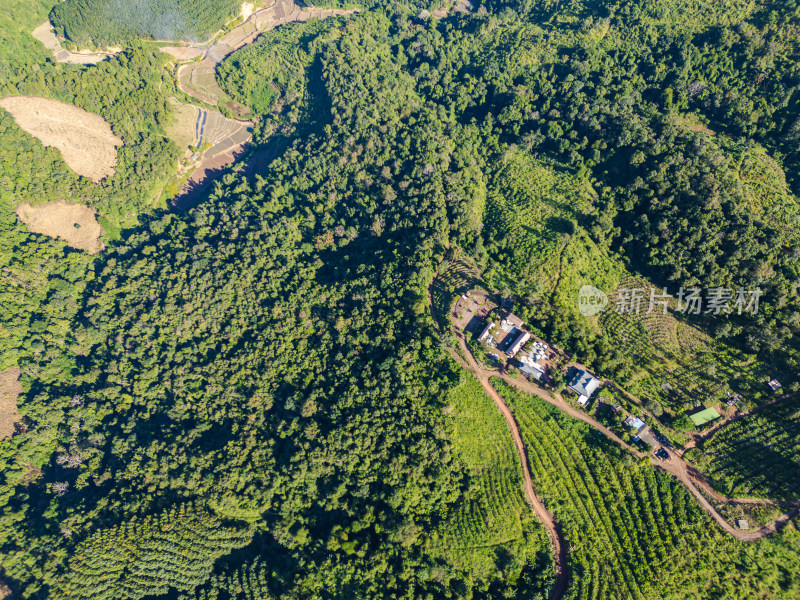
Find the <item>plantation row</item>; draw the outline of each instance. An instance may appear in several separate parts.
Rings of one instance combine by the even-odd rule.
[[[219,518],[202,509],[196,509],[191,505],[185,505],[151,517],[140,519],[135,518],[122,525],[99,531],[79,545],[70,561],[68,572],[55,598],[92,598],[96,600],[137,600],[149,595],[164,594],[172,587],[180,591],[190,591],[206,579],[216,559],[248,544],[252,535],[247,528],[237,528],[223,525]]]
[[[558,247],[559,235],[563,233],[575,233],[575,221],[580,212],[586,210],[585,193],[581,193],[579,180],[568,173],[566,167],[558,165],[544,165],[535,163],[526,155],[520,152],[510,156],[504,169],[498,173],[488,193],[485,219],[487,248],[513,275],[532,274],[535,269],[541,266]]]
[[[719,347],[712,349],[704,346],[700,339],[691,344],[684,338],[702,334],[694,328],[683,323],[676,323],[671,315],[636,315],[618,314],[613,303],[601,316],[600,321],[606,334],[618,343],[624,344],[629,353],[636,358],[636,364],[644,368],[632,379],[618,378],[637,397],[656,400],[674,415],[699,407],[711,400],[721,400],[731,384],[749,400],[757,400],[761,395],[758,389],[763,388],[764,364],[757,361],[751,361],[728,348]],[[677,347],[668,330],[677,326]],[[643,312],[647,310],[648,299],[642,302]],[[669,383],[669,391],[661,386]],[[662,310],[657,306],[654,311]]]
[[[510,405],[520,426],[527,449],[535,487],[554,517],[562,526],[571,547],[570,565],[576,581],[567,594],[567,598],[594,599],[718,598],[736,597],[735,590],[748,583],[736,579],[737,561],[741,560],[742,544],[724,535],[679,483],[647,466],[640,466],[586,424],[570,420],[557,410],[538,399],[516,392],[500,381],[493,383]]]
[[[256,557],[253,561],[228,574],[212,576],[206,584],[196,590],[193,595],[180,595],[178,600],[227,600],[235,598],[239,600],[271,600],[276,597],[271,594],[267,583],[271,572],[269,565],[260,557]]]
[[[442,536],[447,545],[462,548],[472,548],[498,545],[524,538],[522,521],[532,521],[531,510],[523,496],[521,470],[510,433],[503,418],[476,380],[470,377],[450,394],[455,453],[469,466],[467,501],[458,507],[442,531]]]
[[[100,47],[125,44],[139,38],[173,40],[204,41],[238,13],[241,4],[235,0],[144,0],[133,2],[122,0],[67,0],[56,5],[51,14],[51,19],[58,33],[77,44],[93,44]]]
[[[692,451],[691,459],[710,479],[713,485],[722,492],[734,496],[747,496],[789,500],[796,499],[800,485],[800,402],[794,397],[777,403],[721,429],[702,445],[702,453]]]

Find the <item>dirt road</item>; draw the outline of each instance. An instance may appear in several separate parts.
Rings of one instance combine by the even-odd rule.
[[[619,437],[588,414],[576,409],[565,402],[559,394],[550,394],[538,386],[526,380],[512,378],[495,369],[488,369],[478,365],[468,348],[461,332],[454,331],[466,361],[452,351],[458,362],[475,376],[487,392],[501,409],[514,434],[515,442],[519,436],[518,428],[508,407],[489,382],[489,377],[498,377],[511,386],[523,391],[537,396],[571,416],[587,423],[640,459],[647,456],[623,441]],[[702,508],[708,512],[724,531],[741,541],[755,541],[775,532],[800,511],[800,502],[794,503],[790,509],[771,523],[753,531],[743,531],[734,527],[722,517],[694,483],[699,485],[716,500],[730,504],[757,504],[777,506],[779,503],[770,500],[739,498],[727,498],[712,489],[699,473],[690,467],[678,456],[673,454],[672,460],[654,464],[654,468],[669,474],[678,480],[695,496]],[[526,479],[526,492],[530,475],[527,459],[524,455],[524,447],[520,438],[517,448],[522,460]],[[554,526],[548,513],[550,524],[548,531]],[[562,562],[563,567],[560,576],[564,573],[566,562]]]
[[[567,589],[569,578],[567,559],[567,548],[561,529],[555,522],[534,489],[525,447],[517,424],[510,409],[497,391],[490,385],[487,370],[480,368],[463,343],[462,337],[462,348],[465,352],[467,363],[454,349],[448,349],[455,360],[474,375],[505,418],[511,432],[520,460],[523,472],[524,488],[526,498],[540,521],[545,527],[553,545],[556,562],[556,581],[549,595],[550,600],[559,600]]]

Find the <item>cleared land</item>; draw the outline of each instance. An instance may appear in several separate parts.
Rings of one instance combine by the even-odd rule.
[[[38,139],[46,146],[58,149],[67,165],[77,173],[98,182],[104,178],[114,174],[117,160],[117,147],[123,144],[122,140],[113,134],[110,127],[103,118],[72,105],[41,97],[12,96],[0,99],[0,106],[9,112],[21,128]]]
[[[197,107],[193,105],[182,103],[173,98],[169,98],[169,102],[171,106],[171,114],[174,120],[167,128],[168,136],[182,149],[186,149],[197,144],[198,140],[198,119],[199,115],[202,111]]]
[[[72,64],[95,64],[104,60],[122,51],[122,48],[112,48],[102,52],[91,51],[71,52],[63,48],[60,41],[55,34],[53,26],[50,21],[46,21],[32,31],[32,37],[43,43],[46,48],[52,52],[57,62]]]
[[[182,46],[167,46],[165,47],[161,47],[160,50],[171,55],[179,60],[194,60],[195,58],[199,58],[203,56],[205,52],[205,47],[189,46],[186,47]]]
[[[19,382],[20,368],[11,368],[4,371],[0,372],[0,439],[4,439],[12,436],[15,430],[15,425],[21,418],[17,408],[17,399],[22,393],[22,387]],[[0,597],[2,597],[2,588],[0,588]]]
[[[177,121],[170,127],[170,137],[183,147],[195,146],[201,148],[202,157],[198,163],[192,163],[193,171],[180,193],[173,201],[173,206],[183,209],[193,205],[196,200],[210,185],[214,178],[238,157],[252,138],[252,124],[248,121],[241,121],[227,118],[217,111],[198,109],[192,105],[179,104],[173,113]]]
[[[18,216],[32,232],[63,239],[71,247],[86,251],[93,254],[102,250],[104,246],[100,240],[103,231],[96,219],[95,211],[87,206],[72,204],[62,201],[57,201],[49,203],[33,206],[26,204],[19,205],[16,210]]]

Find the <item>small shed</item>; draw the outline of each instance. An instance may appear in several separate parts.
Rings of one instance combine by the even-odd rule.
[[[737,524],[740,530],[745,530],[749,529],[749,524],[747,520],[745,519],[738,519]]]
[[[641,419],[633,415],[629,415],[624,422],[626,426],[630,427],[635,429],[637,433],[643,428],[645,427],[645,422]]]
[[[493,322],[489,322],[484,328],[477,338],[477,341],[480,342],[482,341],[489,336],[489,334],[490,330],[494,327],[494,323]]]
[[[768,386],[773,390],[771,391],[776,391],[782,387],[780,383],[775,379],[772,379],[768,384]]]

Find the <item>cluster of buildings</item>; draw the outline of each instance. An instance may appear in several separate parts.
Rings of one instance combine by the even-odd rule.
[[[521,319],[510,313],[500,321],[499,331],[495,332],[491,331],[497,327],[495,321],[489,321],[482,330],[477,339],[480,342],[485,342],[487,346],[500,349],[510,358],[513,358],[526,343],[530,340],[531,336],[527,331],[522,330],[523,323]]]
[[[513,359],[512,364],[531,380],[542,381],[548,370],[548,362],[552,355],[548,356],[550,348],[545,342],[531,338],[531,334],[523,329],[524,325],[523,320],[508,311],[499,321],[488,319],[484,325],[478,330],[477,341],[489,347],[505,354],[508,359]],[[601,386],[600,380],[587,370],[575,367],[570,372],[567,385],[578,397],[578,402],[584,407],[592,396]],[[491,356],[499,361],[499,354],[495,353]],[[533,340],[527,349],[525,345]]]
[[[494,348],[504,353],[508,359],[515,359],[514,363],[527,377],[540,381],[545,374],[547,369],[545,365],[547,358],[546,352],[548,348],[544,342],[533,340],[532,351],[522,351],[532,338],[531,334],[523,329],[524,323],[519,317],[509,312],[499,321],[489,320],[483,327],[477,337],[478,342],[484,343],[490,348]]]

